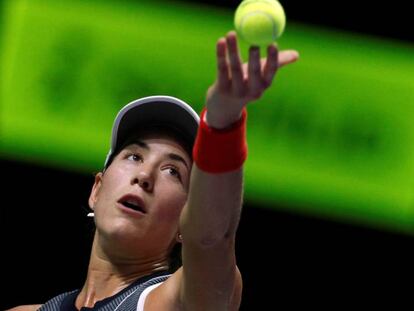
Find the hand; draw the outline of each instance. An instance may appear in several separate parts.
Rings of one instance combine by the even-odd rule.
[[[299,56],[297,51],[289,50],[279,52],[275,44],[269,45],[267,49],[267,58],[260,59],[260,54],[259,47],[252,46],[249,51],[249,59],[248,63],[242,63],[237,42],[237,37],[235,31],[230,31],[225,38],[220,38],[216,44],[218,72],[217,78],[213,85],[208,89],[206,103],[207,109],[206,118],[207,124],[212,127],[219,129],[225,128],[240,119],[242,110],[249,102],[259,99],[267,88],[271,85],[278,68],[296,61]]]

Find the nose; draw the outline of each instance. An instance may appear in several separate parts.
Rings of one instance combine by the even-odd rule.
[[[149,173],[144,171],[140,171],[133,180],[132,185],[137,184],[143,189],[147,191],[152,191],[153,189],[154,184],[153,177]]]

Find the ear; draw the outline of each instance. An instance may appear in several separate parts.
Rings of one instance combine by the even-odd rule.
[[[89,207],[93,210],[98,198],[99,191],[102,184],[102,179],[103,175],[102,172],[100,172],[95,175],[95,180],[89,197],[88,204],[89,202]]]

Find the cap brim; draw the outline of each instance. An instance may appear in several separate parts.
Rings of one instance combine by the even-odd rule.
[[[120,110],[115,120],[112,131],[111,149],[105,162],[105,168],[110,158],[117,150],[131,135],[136,129],[148,126],[156,126],[161,125],[175,130],[192,145],[196,137],[199,121],[199,116],[188,104],[181,100],[170,96],[151,96],[136,100],[128,104]]]

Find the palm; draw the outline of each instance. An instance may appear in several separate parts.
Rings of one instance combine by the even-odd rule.
[[[217,56],[218,74],[216,82],[210,87],[207,93],[207,118],[210,124],[219,127],[224,127],[236,121],[241,116],[241,111],[248,103],[261,97],[263,93],[271,84],[278,68],[282,66],[296,61],[299,54],[295,51],[285,51],[279,52],[277,48],[274,44],[268,46],[267,53],[267,57],[260,59],[259,47],[251,47],[249,51],[249,58],[248,62],[243,64],[240,56],[235,31],[230,31],[225,38],[220,38],[217,43]]]

